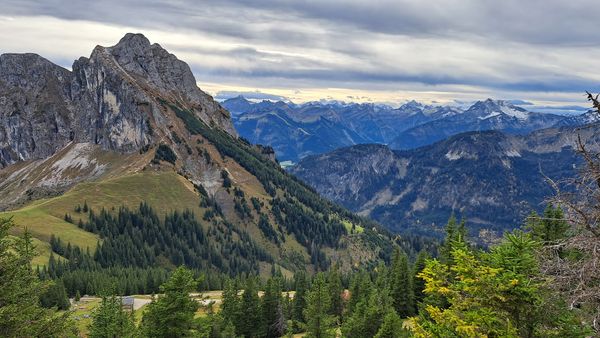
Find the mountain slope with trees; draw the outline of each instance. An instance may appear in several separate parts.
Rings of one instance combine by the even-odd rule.
[[[1,132],[3,148],[0,152],[0,205],[7,210],[2,216],[14,216],[19,226],[12,232],[16,234],[29,225],[36,239],[49,243],[53,237],[61,240],[64,248],[55,245],[45,256],[56,261],[49,275],[77,275],[82,268],[91,277],[96,271],[121,276],[118,272],[104,271],[113,267],[128,269],[169,268],[182,264],[219,273],[235,275],[242,273],[268,275],[275,266],[289,273],[299,270],[312,271],[326,269],[332,261],[340,262],[345,270],[356,264],[368,264],[388,256],[384,248],[372,242],[392,244],[390,237],[375,224],[319,197],[316,192],[281,169],[272,159],[269,149],[250,145],[236,134],[227,111],[198,88],[189,67],[157,44],[151,44],[142,34],[126,34],[117,45],[110,47],[97,46],[89,58],[79,58],[70,72],[34,54],[3,54],[0,58],[0,95],[14,108],[0,111],[0,128],[16,130],[18,134]],[[37,132],[47,122],[54,126]],[[76,290],[71,286],[68,290],[71,296]],[[43,88],[44,96],[34,94]]]

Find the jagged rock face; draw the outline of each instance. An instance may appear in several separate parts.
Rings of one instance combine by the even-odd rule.
[[[127,153],[136,151],[164,136],[152,131],[167,130],[169,123],[157,99],[175,102],[189,109],[208,125],[221,128],[235,136],[235,131],[230,121],[228,112],[196,86],[194,77],[189,67],[157,44],[152,45],[142,34],[128,34],[114,47],[96,47],[89,58],[81,58],[73,63],[72,73],[35,54],[4,54],[0,56],[0,168],[21,160],[47,158],[70,142],[89,142],[100,145],[104,149]]]
[[[71,74],[66,70],[57,66],[35,54],[3,54],[0,58],[0,168],[19,160],[47,157],[53,153],[57,147],[61,147],[70,141],[70,127],[73,111],[70,101],[70,84]]]

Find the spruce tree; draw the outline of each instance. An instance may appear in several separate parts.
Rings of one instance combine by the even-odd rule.
[[[361,298],[354,308],[352,312],[346,315],[346,319],[342,327],[342,333],[344,337],[372,337],[376,335],[383,323],[383,320],[386,314],[393,311],[392,300],[387,289],[372,288],[369,295]]]
[[[304,316],[307,320],[307,333],[306,337],[311,338],[318,338],[335,337],[335,320],[333,316],[329,315],[331,303],[331,300],[327,283],[323,274],[319,273],[314,280],[310,290],[306,296],[307,306],[304,312]]]
[[[391,284],[391,295],[393,299],[393,305],[398,315],[403,318],[410,316],[414,313],[414,299],[412,281],[413,277],[409,269],[408,258],[406,254],[401,252],[397,248],[392,261]]]
[[[402,320],[395,311],[389,311],[385,316],[382,324],[380,328],[374,338],[397,338],[410,337],[410,334],[403,329],[402,324]]]
[[[452,264],[452,257],[451,253],[454,243],[455,242],[459,242],[466,243],[467,232],[466,231],[466,223],[463,218],[458,225],[456,218],[453,213],[449,219],[447,223],[445,228],[446,232],[446,236],[440,248],[440,262]]]
[[[95,338],[123,337],[126,338],[135,336],[135,326],[133,313],[128,313],[123,310],[121,298],[113,295],[111,296],[104,296],[99,306],[94,311],[92,315],[92,322],[89,328],[89,338]]]
[[[294,276],[294,283],[296,292],[293,299],[292,310],[292,321],[293,319],[294,332],[299,332],[302,326],[306,323],[304,315],[304,310],[306,307],[306,301],[307,283],[306,274],[302,271],[298,271]]]
[[[141,326],[142,332],[145,336],[154,337],[182,337],[188,335],[193,325],[193,321],[195,313],[199,307],[199,303],[190,297],[189,293],[196,290],[198,282],[195,280],[191,271],[182,267],[178,267],[173,273],[167,282],[160,286],[160,291],[164,294],[159,297],[148,304],[143,317]]]
[[[246,283],[246,286],[242,295],[240,310],[240,320],[235,324],[239,334],[245,337],[255,337],[259,336],[261,327],[260,304],[260,300],[259,298],[255,280],[253,278],[249,278]]]
[[[238,285],[236,280],[227,280],[224,287],[222,295],[221,312],[220,312],[224,322],[227,323],[231,323],[235,328],[235,324],[241,320],[240,315],[240,309],[241,303],[240,301]]]
[[[553,207],[552,205],[548,205],[544,211],[543,217],[539,217],[534,211],[528,218],[528,221],[526,226],[531,232],[533,238],[544,243],[553,243],[568,236],[567,235],[567,230],[569,229],[569,225],[565,219],[562,209],[559,207]]]
[[[350,298],[347,304],[347,308],[349,312],[354,311],[354,307],[363,299],[369,296],[373,287],[373,285],[369,275],[366,271],[363,270],[354,275],[351,281],[350,288]]]
[[[262,335],[269,338],[282,336],[285,332],[285,319],[283,315],[281,289],[279,280],[275,278],[271,278],[267,282],[264,295],[262,298],[261,306],[263,330]]]
[[[425,284],[424,280],[418,276],[423,270],[425,268],[426,262],[429,257],[426,251],[420,251],[417,257],[414,265],[412,277],[413,277],[413,291],[414,297],[415,313],[418,309],[418,305],[424,300],[425,296],[424,292]]]
[[[14,225],[12,219],[0,218],[0,337],[58,337],[75,335],[75,330],[73,324],[68,317],[69,313],[59,314],[53,309],[47,309],[40,306],[39,295],[48,289],[48,283],[40,281],[38,276],[31,266],[31,261],[35,254],[35,249],[32,243],[31,235],[26,231],[22,238],[10,238],[8,234],[9,229]]]
[[[342,297],[343,289],[342,284],[341,277],[336,266],[335,266],[328,276],[328,284],[329,292],[331,299],[331,307],[330,314],[338,318],[340,322],[342,318],[343,306],[343,301]]]
[[[43,307],[48,308],[55,308],[59,310],[67,310],[70,308],[70,304],[63,282],[60,280],[56,280],[58,281],[51,282],[48,288],[45,293],[40,296],[40,302]]]

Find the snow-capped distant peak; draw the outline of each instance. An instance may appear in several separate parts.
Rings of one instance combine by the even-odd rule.
[[[515,118],[522,120],[525,120],[529,118],[530,113],[526,110],[522,108],[501,100],[496,100],[488,99],[484,101],[477,101],[474,105],[470,107],[468,111],[476,115],[479,119],[483,120],[503,115]]]
[[[507,115],[518,118],[523,120],[528,118],[530,116],[529,115],[528,111],[510,104],[506,104],[505,105],[503,100],[503,104],[501,105],[500,105],[502,112]]]
[[[414,100],[411,100],[407,102],[402,106],[413,107],[423,107],[423,104]]]

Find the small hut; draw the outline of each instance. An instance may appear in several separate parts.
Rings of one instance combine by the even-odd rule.
[[[129,296],[125,296],[121,298],[122,308],[125,311],[131,312],[134,308],[134,297]]]

